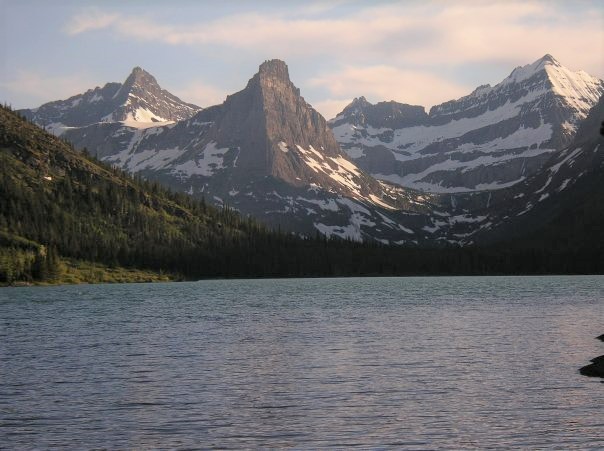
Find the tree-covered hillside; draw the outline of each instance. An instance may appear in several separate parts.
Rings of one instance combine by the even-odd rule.
[[[594,244],[590,237],[601,237],[604,199],[602,178],[586,176],[586,186],[580,184],[565,196],[568,206],[561,210],[560,216],[540,231],[524,238],[485,247],[423,249],[327,239],[321,236],[303,238],[279,231],[271,231],[227,208],[217,209],[183,194],[172,193],[157,184],[134,178],[73,149],[69,144],[26,121],[4,106],[0,111],[0,284],[20,281],[61,280],[62,264],[66,259],[115,267],[135,268],[171,274],[184,279],[211,277],[282,277],[380,275],[592,273],[603,273],[602,240]]]

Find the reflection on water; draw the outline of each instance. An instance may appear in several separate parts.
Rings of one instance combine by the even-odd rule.
[[[15,288],[0,289],[0,443],[9,448],[39,448],[268,447],[385,446],[419,448],[551,447],[572,448],[604,447],[603,385],[579,375],[577,369],[601,350],[601,343],[593,339],[601,330],[604,313],[604,277],[502,278],[407,278],[216,281],[176,284]]]

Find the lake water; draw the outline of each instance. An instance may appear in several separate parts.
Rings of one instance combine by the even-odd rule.
[[[0,288],[0,448],[145,448],[382,447],[420,449],[511,448],[604,449],[604,383],[580,375],[577,369],[604,352],[604,344],[593,338],[604,333],[604,277],[379,278],[203,281],[192,283]]]

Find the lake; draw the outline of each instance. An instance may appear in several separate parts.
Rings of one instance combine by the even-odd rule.
[[[593,339],[604,332],[604,276],[573,277],[496,277],[219,280],[182,283],[0,288],[0,448],[148,448],[385,447],[419,449],[513,448],[604,448],[604,386],[599,379],[582,377],[577,369],[604,352],[604,343]]]

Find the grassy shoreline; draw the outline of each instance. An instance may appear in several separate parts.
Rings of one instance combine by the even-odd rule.
[[[170,282],[184,280],[180,276],[168,273],[163,273],[135,268],[113,267],[91,262],[71,259],[62,259],[58,273],[56,276],[46,280],[38,281],[34,280],[30,281],[25,281],[21,280],[10,283],[0,283],[0,287],[17,286],[43,286],[66,285],[107,283],[138,283],[161,282]]]

